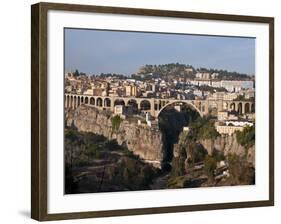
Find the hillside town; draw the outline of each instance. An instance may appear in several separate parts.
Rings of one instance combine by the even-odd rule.
[[[184,103],[192,105],[205,115],[211,116],[215,123],[216,130],[221,134],[231,135],[236,131],[242,131],[244,127],[253,125],[255,120],[255,79],[253,74],[252,76],[236,73],[231,73],[226,71],[201,68],[197,69],[191,66],[179,64],[169,64],[165,65],[147,65],[143,66],[134,74],[128,76],[121,74],[86,74],[78,71],[68,72],[65,73],[65,99],[67,107],[83,104],[91,105],[104,110],[110,110],[124,118],[127,116],[134,116],[143,117],[144,123],[150,124],[157,124],[157,118],[162,108],[171,103],[176,108],[180,109],[180,106]]]
[[[72,193],[156,189],[246,185],[255,183],[255,80],[254,76],[221,70],[199,68],[176,63],[163,65],[144,65],[134,74],[129,75],[119,74],[86,74],[77,70],[65,73],[65,128],[66,192]]]

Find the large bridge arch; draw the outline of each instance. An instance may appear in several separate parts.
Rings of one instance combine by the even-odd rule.
[[[193,104],[188,102],[182,101],[173,101],[175,102],[171,102],[166,104],[158,111],[157,116],[158,118],[159,116],[164,109],[168,106],[174,104],[181,103],[185,104],[189,106],[193,109],[199,113],[200,117],[203,117],[203,113]]]

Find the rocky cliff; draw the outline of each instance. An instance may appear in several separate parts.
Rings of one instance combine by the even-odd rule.
[[[101,111],[95,108],[83,105],[82,105],[75,110],[66,110],[65,115],[66,125],[77,127],[78,131],[87,132],[91,132],[97,134],[102,135],[109,139],[116,139],[119,144],[125,146],[136,155],[143,159],[147,162],[149,162],[156,166],[159,166],[163,159],[163,146],[162,135],[160,131],[145,125],[138,125],[135,121],[123,120],[119,123],[118,128],[113,128],[112,121],[112,113],[104,111]]]
[[[197,149],[203,146],[203,147],[207,152],[210,155],[212,155],[215,149],[216,150],[223,153],[222,154],[226,156],[229,154],[235,154],[241,157],[245,157],[248,162],[254,166],[255,166],[255,146],[253,146],[247,149],[241,145],[237,142],[236,136],[235,134],[231,136],[219,136],[214,139],[200,139],[196,141]],[[179,157],[180,152],[182,145],[184,145],[188,144],[187,133],[182,132],[179,137],[179,143],[174,146],[174,155],[175,157]],[[187,157],[189,156],[188,154]]]
[[[245,156],[248,162],[254,165],[255,165],[255,146],[253,146],[247,149],[243,146],[238,143],[235,134],[231,135],[233,136],[227,136],[229,135],[223,136],[218,136],[215,140],[207,139],[203,140],[199,140],[199,143],[203,145],[210,155],[211,155],[214,150],[217,150],[221,152],[226,156],[229,154],[235,154],[242,157]]]

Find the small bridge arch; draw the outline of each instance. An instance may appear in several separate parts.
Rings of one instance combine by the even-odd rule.
[[[151,110],[152,106],[150,101],[145,99],[143,100],[141,100],[139,104],[141,105],[139,106],[141,110],[147,111]]]

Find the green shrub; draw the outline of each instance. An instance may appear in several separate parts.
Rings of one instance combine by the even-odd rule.
[[[111,118],[112,128],[113,133],[114,131],[118,131],[119,128],[122,121],[122,118],[118,115],[115,116]]]
[[[255,127],[254,125],[252,126],[247,126],[242,130],[244,131],[237,131],[236,134],[236,138],[238,143],[243,146],[247,149],[251,147],[255,144]]]
[[[186,183],[189,179],[187,177],[183,176],[173,176],[169,178],[167,183],[167,187],[171,189],[184,188],[186,185]]]
[[[172,161],[172,170],[171,175],[174,176],[181,176],[185,174],[185,162],[184,164],[185,159],[181,157],[182,158],[178,157],[174,157]]]
[[[215,125],[214,127],[214,122],[209,119],[210,118],[202,117],[204,118],[198,117],[191,125],[192,135],[197,139],[214,139],[219,136],[219,134],[216,130]]]
[[[193,155],[194,164],[195,163],[197,163],[203,161],[208,153],[206,149],[200,144],[195,144],[195,149]]]
[[[79,132],[73,129],[65,129],[65,139],[69,141],[70,142],[78,142],[79,140]]]
[[[229,166],[229,170],[231,182],[232,185],[243,184],[254,184],[255,182],[255,169],[243,158],[235,154],[229,154],[227,158]]]
[[[118,145],[118,143],[116,139],[111,139],[113,140],[108,140],[104,142],[104,149],[111,151],[121,149],[123,149],[122,146]]]
[[[81,157],[74,159],[73,164],[75,166],[81,167],[86,166],[90,165],[89,164],[89,159],[84,157]]]
[[[92,145],[89,145],[86,147],[85,154],[88,158],[99,158],[100,153],[99,152],[100,149],[99,149],[98,145],[94,144],[90,144]]]
[[[149,165],[145,164],[145,165],[141,167],[140,171],[140,175],[139,179],[140,178],[142,183],[140,184],[145,187],[149,185],[152,181],[154,177],[156,174],[155,170]]]
[[[205,170],[209,177],[213,177],[213,173],[216,168],[216,162],[215,158],[214,158],[211,156],[207,155],[205,158],[204,162],[204,166]]]
[[[226,159],[225,158],[225,157],[223,153],[217,150],[214,150],[212,154],[212,157],[218,162]]]

